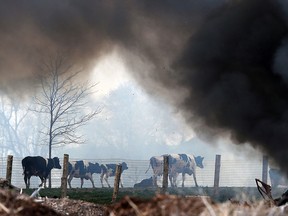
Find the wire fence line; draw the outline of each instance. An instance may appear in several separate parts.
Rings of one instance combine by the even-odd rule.
[[[244,160],[222,160],[221,163],[219,186],[222,187],[255,187],[255,178],[262,179],[262,160],[252,162],[242,159]],[[121,177],[124,187],[132,187],[137,183],[144,179],[150,178],[153,174],[151,166],[147,173],[145,173],[149,166],[149,160],[114,159],[84,159],[87,161],[94,163],[104,164],[113,163],[117,164],[118,163],[126,162],[128,166],[128,170],[124,170]],[[199,186],[206,187],[214,187],[215,159],[206,159],[203,161],[204,169],[196,168],[196,177]],[[12,184],[20,188],[25,188],[24,177],[21,162],[22,158],[16,158],[13,158],[12,179]],[[56,188],[61,186],[62,169],[52,169],[51,173],[52,187]],[[6,174],[7,158],[0,158],[0,177],[5,178]],[[186,175],[185,182],[185,186],[187,187],[196,186],[192,176]],[[36,188],[40,183],[40,178],[33,176],[31,178],[31,188]],[[100,181],[100,174],[93,174],[93,179],[95,183],[95,187],[102,187]],[[80,178],[73,178],[71,185],[75,188],[80,187]],[[88,188],[93,187],[90,181],[85,180],[83,187]],[[177,184],[180,188],[182,180],[182,175],[178,175]],[[114,177],[110,177],[108,180],[112,187],[114,184]],[[79,158],[70,158],[69,161],[78,160],[83,160]],[[158,185],[161,185],[161,176],[158,180]],[[63,165],[63,158],[60,158],[60,164]],[[103,186],[107,187],[105,181]],[[267,182],[270,183],[269,177]]]

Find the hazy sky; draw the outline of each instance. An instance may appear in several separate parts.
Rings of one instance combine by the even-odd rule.
[[[176,108],[159,97],[149,94],[143,90],[131,76],[120,55],[113,51],[111,54],[104,57],[97,63],[90,79],[97,84],[95,93],[91,99],[94,106],[99,106],[103,108],[102,112],[91,122],[85,127],[84,134],[86,134],[87,142],[83,145],[69,145],[54,152],[59,155],[67,153],[73,158],[85,158],[90,159],[99,158],[108,159],[106,158],[141,159],[145,160],[155,155],[160,155],[168,153],[187,153],[197,155],[201,155],[207,158],[213,159],[216,154],[222,154],[225,159],[235,159],[239,157],[245,157],[250,158],[251,154],[258,154],[260,158],[262,154],[248,145],[244,147],[232,144],[228,139],[203,140],[197,137],[192,129],[185,122],[183,118]],[[158,125],[152,123],[157,122],[161,115],[165,118],[164,124],[170,125],[171,127],[165,136],[158,135],[159,137],[152,138],[147,136],[147,142],[144,147],[141,144],[117,141],[117,144],[101,143],[99,138],[100,134],[106,135],[108,139],[114,139],[113,135],[110,137],[106,127],[110,127],[105,123],[109,117],[109,105],[105,102],[111,94],[115,94],[119,101],[125,101],[125,97],[128,98],[132,96],[138,98],[133,103],[143,103],[143,107],[137,107],[139,110],[131,110],[122,121],[129,121],[134,114],[137,118],[150,117],[150,121],[148,120],[143,126],[142,131],[151,130],[159,131]],[[127,112],[126,106],[119,106],[118,113]],[[124,88],[128,89],[127,95],[123,94],[118,95],[116,94]],[[117,133],[123,133],[123,128],[119,127]],[[132,136],[139,131],[131,131]],[[97,127],[101,122],[101,127]],[[152,112],[156,111],[157,115]],[[155,139],[162,139],[161,141]]]
[[[89,135],[87,145],[99,148],[92,156],[105,148],[110,148],[98,155],[118,157],[124,155],[133,157],[133,150],[140,146],[144,156],[164,153],[168,151],[179,152],[180,148],[173,149],[177,140],[188,145],[195,154],[204,152],[215,153],[220,149],[233,149],[233,144],[226,148],[207,150],[197,138],[203,139],[214,147],[219,143],[224,143],[223,138],[228,137],[243,147],[235,149],[234,155],[239,155],[239,149],[243,150],[248,142],[256,148],[260,148],[276,160],[283,170],[288,173],[287,162],[288,138],[287,134],[288,106],[287,56],[288,51],[287,34],[287,1],[281,0],[221,0],[155,1],[151,0],[115,1],[68,1],[33,0],[29,1],[3,1],[0,10],[0,57],[1,91],[11,94],[19,93],[28,98],[35,91],[34,72],[39,70],[34,64],[40,64],[42,58],[51,55],[57,51],[66,52],[68,59],[76,65],[85,67],[81,79],[88,78],[99,82],[97,94],[89,101],[95,106],[103,106],[103,111],[87,130]],[[191,139],[193,132],[187,132],[187,126],[181,122],[182,116],[198,137]],[[137,82],[131,81],[126,72],[130,73]],[[75,149],[80,156],[80,151],[84,150],[84,146]],[[117,147],[115,151],[110,150],[111,146]],[[90,78],[91,70],[95,73]]]

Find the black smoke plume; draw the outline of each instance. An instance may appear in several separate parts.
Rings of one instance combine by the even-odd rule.
[[[88,72],[98,58],[108,54],[114,49],[118,49],[133,73],[134,78],[151,93],[161,95],[177,106],[197,133],[210,138],[229,136],[237,143],[249,143],[272,156],[288,175],[288,129],[288,94],[286,65],[288,57],[286,3],[279,0],[200,0],[175,1],[171,0],[134,0],[120,1],[107,0],[103,1],[87,0],[83,1],[69,0],[54,0],[6,1],[2,0],[0,10],[0,82],[1,90],[16,91],[19,86],[29,86],[33,79],[34,65],[40,53],[52,53],[56,50],[63,50],[69,53],[69,58],[76,64],[87,66]]]
[[[229,135],[237,143],[249,143],[257,147],[273,157],[288,174],[287,162],[288,142],[288,109],[287,62],[287,50],[285,46],[287,34],[287,23],[279,2],[273,1],[255,1],[236,1],[210,14],[197,32],[190,39],[182,55],[174,66],[175,73],[176,84],[190,90],[181,106],[185,111],[190,123],[196,125],[196,131],[213,136]]]

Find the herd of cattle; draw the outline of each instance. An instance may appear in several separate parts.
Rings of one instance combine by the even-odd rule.
[[[115,176],[116,168],[117,164],[104,164],[94,163],[81,160],[77,161],[69,161],[68,168],[68,184],[71,189],[71,182],[74,177],[81,179],[81,189],[85,179],[91,181],[93,188],[95,187],[92,175],[96,173],[100,174],[100,180],[102,187],[104,187],[103,180],[104,179],[108,186],[111,187],[108,181],[109,177]],[[203,168],[203,157],[184,154],[169,154],[168,157],[169,166],[168,171],[168,176],[170,181],[171,187],[177,187],[176,181],[179,174],[182,174],[182,186],[184,188],[185,174],[193,175],[196,187],[198,187],[196,176],[196,167]],[[58,157],[54,157],[53,159],[48,159],[38,156],[27,156],[22,161],[24,180],[27,189],[30,187],[30,180],[31,176],[38,176],[41,180],[40,186],[46,187],[46,180],[50,174],[52,169],[61,169],[60,161]],[[139,183],[135,184],[134,187],[150,187],[157,186],[157,177],[163,175],[164,154],[161,156],[154,156],[150,158],[150,163],[146,173],[147,173],[151,166],[153,173],[152,177],[143,180]],[[122,172],[128,169],[127,163],[122,162]],[[122,181],[120,180],[121,187],[123,187]]]

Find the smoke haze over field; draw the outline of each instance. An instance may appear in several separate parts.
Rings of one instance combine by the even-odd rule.
[[[265,0],[249,0],[219,1],[211,0],[195,1],[137,1],[91,1],[41,1],[33,0],[28,2],[1,1],[0,16],[0,72],[2,89],[14,89],[21,83],[30,82],[36,57],[40,53],[52,53],[56,50],[63,50],[68,53],[71,61],[78,65],[83,65],[89,69],[93,67],[97,59],[117,49],[137,81],[151,94],[156,94],[169,100],[173,105],[177,106],[198,135],[210,138],[229,136],[238,144],[250,143],[272,156],[288,175],[288,132],[288,111],[287,60],[288,56],[287,33],[287,1]]]

